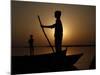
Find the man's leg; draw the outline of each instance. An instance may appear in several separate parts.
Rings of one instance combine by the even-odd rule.
[[[61,44],[59,40],[57,39],[55,39],[55,45],[56,53],[59,54],[61,53]]]
[[[58,40],[57,41],[58,45],[57,43],[58,53],[61,54],[62,50],[62,36],[59,36]]]
[[[55,48],[57,53],[61,53],[62,47],[62,33],[60,36],[56,36],[55,39]]]
[[[33,48],[31,47],[30,51],[30,55],[32,55]]]

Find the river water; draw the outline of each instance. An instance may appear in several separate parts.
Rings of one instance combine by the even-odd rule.
[[[95,55],[96,52],[95,47],[91,47],[93,46],[89,47],[68,47],[67,50],[66,55],[73,55],[83,53],[83,56],[73,65],[75,66],[79,69],[88,69],[90,65],[92,60]],[[12,48],[12,56],[29,56],[30,55],[30,51],[29,48]],[[35,55],[39,55],[44,54],[52,53],[52,49],[49,47],[35,47],[34,50],[33,54]],[[66,49],[67,48],[63,47],[62,50]]]

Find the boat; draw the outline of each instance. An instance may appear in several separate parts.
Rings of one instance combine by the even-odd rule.
[[[65,52],[67,51],[62,51],[62,53],[63,54],[59,55],[56,53],[47,54],[32,56],[12,56],[11,63],[11,70],[12,74],[20,74],[35,73],[49,72],[64,71],[77,70],[77,69],[74,65],[79,59],[83,54],[81,53],[82,54],[71,55],[67,55],[66,57]]]

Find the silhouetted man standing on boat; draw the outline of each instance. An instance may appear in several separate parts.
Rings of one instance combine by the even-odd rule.
[[[42,24],[42,27],[49,28],[55,28],[55,45],[56,53],[60,54],[61,52],[61,48],[63,35],[63,29],[61,19],[60,20],[61,15],[61,11],[55,11],[55,13],[56,23],[52,25],[48,26],[43,26]]]
[[[28,41],[30,50],[30,54],[31,56],[33,51],[34,52],[33,42],[34,40],[33,39],[33,35],[30,35],[30,39]]]

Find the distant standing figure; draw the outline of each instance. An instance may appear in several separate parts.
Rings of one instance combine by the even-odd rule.
[[[61,48],[63,35],[63,28],[62,23],[60,18],[61,16],[61,11],[57,10],[56,12],[55,10],[55,16],[56,20],[55,24],[47,26],[43,26],[42,24],[42,27],[49,28],[55,28],[55,36],[54,34],[55,38],[55,45],[56,53],[59,54],[61,53]]]
[[[34,49],[33,42],[34,42],[33,35],[30,35],[30,37],[28,41],[30,50],[30,54],[31,56],[33,51],[34,53]]]

